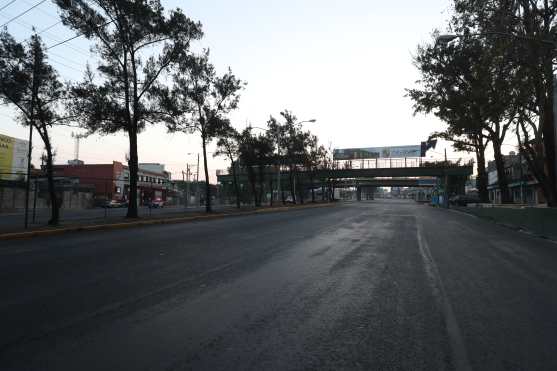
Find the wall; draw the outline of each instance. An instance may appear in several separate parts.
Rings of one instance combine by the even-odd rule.
[[[120,163],[109,164],[72,165],[54,165],[55,176],[78,177],[81,185],[91,185],[95,187],[95,193],[99,195],[107,195],[109,199],[111,198],[115,187],[113,179],[115,174],[115,167]]]
[[[500,207],[467,207],[458,209],[485,219],[500,223],[515,228],[523,229],[544,237],[557,240],[557,208],[544,208],[526,207],[522,208]]]
[[[8,212],[22,210],[25,208],[25,187],[14,187],[0,186],[0,212]],[[85,209],[93,207],[93,193],[81,190],[82,191],[76,191],[69,189],[59,192],[62,202],[61,209]],[[47,194],[42,192],[37,192],[36,207],[38,209],[50,208]],[[35,194],[33,188],[30,190],[29,209],[33,208]]]

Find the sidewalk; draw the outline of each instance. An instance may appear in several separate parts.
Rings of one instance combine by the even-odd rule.
[[[128,219],[121,217],[116,217],[108,219],[103,219],[75,221],[64,222],[55,227],[42,226],[40,227],[34,227],[24,231],[22,227],[8,231],[4,231],[0,232],[0,240],[6,240],[28,238],[43,236],[49,236],[72,232],[110,230],[165,224],[172,224],[198,221],[219,219],[227,217],[249,215],[272,212],[279,212],[300,209],[323,207],[335,205],[335,203],[308,203],[303,205],[270,206],[258,207],[244,207],[240,209],[234,208],[227,208],[208,214],[204,212],[197,211],[193,212],[173,213],[172,214],[142,217],[137,219]]]
[[[512,205],[508,206],[501,206],[498,205],[489,207],[451,207],[452,209],[467,213],[514,229],[523,230],[539,236],[557,241],[557,209],[545,207],[528,207]]]

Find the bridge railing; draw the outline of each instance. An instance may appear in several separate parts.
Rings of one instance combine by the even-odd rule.
[[[334,161],[332,164],[332,170],[355,169],[377,169],[400,168],[412,168],[435,167],[451,167],[470,166],[474,164],[474,160],[468,160],[460,158],[456,159],[435,159],[413,158],[381,158],[382,159],[346,160]],[[230,175],[229,169],[216,169],[216,175],[219,176]],[[276,167],[270,165],[270,171],[276,171]],[[287,165],[280,168],[283,171],[288,171]],[[298,170],[303,171],[302,166]],[[240,169],[240,173],[244,172]]]
[[[431,167],[437,167],[464,166],[473,164],[473,161],[467,161],[460,158],[456,159],[439,160],[419,158],[382,158],[378,159],[348,160],[335,161],[333,165],[335,169],[368,169],[391,168],[408,168]]]

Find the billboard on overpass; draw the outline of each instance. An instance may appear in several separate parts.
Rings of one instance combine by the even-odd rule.
[[[356,148],[344,149],[334,149],[333,156],[334,160],[352,160],[367,159],[390,158],[423,157],[423,144],[418,145],[397,146],[383,147]]]
[[[0,134],[0,179],[10,180],[14,180],[26,175],[27,171],[27,159],[29,142],[25,140],[22,140]]]

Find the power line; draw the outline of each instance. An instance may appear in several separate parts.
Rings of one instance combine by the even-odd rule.
[[[37,10],[42,13],[46,15],[51,18],[58,19],[60,18],[56,15],[54,15],[47,11],[41,8],[38,8]],[[30,1],[24,0],[23,0],[26,4],[31,5],[33,4]]]
[[[19,18],[30,11],[37,7],[46,1],[47,0],[41,0],[41,1],[30,8],[21,13],[7,21],[7,22],[1,25],[0,28],[1,28],[7,25],[13,21]]]
[[[0,8],[0,11],[4,10],[6,8],[15,2],[17,0],[13,0],[7,3],[7,4]]]
[[[36,34],[39,34],[44,33],[44,37],[48,39],[52,40],[55,42],[59,42],[62,40],[61,39],[54,37],[50,32],[46,32],[48,28],[54,27],[56,25],[52,25]],[[67,44],[66,46],[76,52],[88,57],[91,55],[84,49],[71,44]],[[15,23],[16,24],[33,32],[35,32],[34,26],[24,21],[20,20],[16,20]],[[0,14],[0,17],[9,18],[5,16],[1,14]]]
[[[48,50],[58,46],[75,39],[84,35],[84,34],[80,32],[74,36],[58,43],[48,47],[45,49]],[[112,21],[108,21],[103,24],[96,27],[97,29],[108,25],[109,24],[114,22]]]
[[[68,62],[79,68],[80,68],[84,67],[85,63],[81,63],[69,58],[64,56],[50,51],[48,54],[48,59],[51,59],[51,56],[56,56],[54,57],[60,58],[66,62]]]
[[[59,24],[63,23],[62,22],[61,20],[53,24],[52,25],[45,28],[37,33],[37,34],[41,34],[51,29]]]
[[[52,58],[52,57],[48,58],[53,62],[65,67],[69,69],[73,70],[77,72],[82,73],[83,71],[62,62],[58,60]]]
[[[51,49],[60,45],[62,45],[70,41],[80,37],[84,34],[80,33],[70,38],[63,41],[61,41],[53,45],[47,47],[46,50],[47,50]]]

